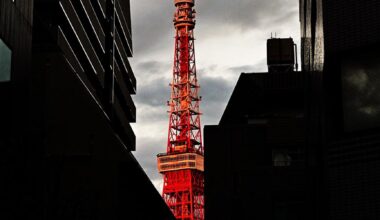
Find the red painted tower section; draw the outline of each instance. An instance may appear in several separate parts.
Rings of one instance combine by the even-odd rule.
[[[196,71],[194,44],[194,36],[193,32],[195,25],[195,19],[194,0],[174,0],[176,10],[174,16],[174,24],[176,32],[175,43],[173,75],[173,79],[171,85],[171,97],[168,103],[170,115],[167,148],[167,153],[158,155],[158,171],[164,175],[163,197],[177,219],[182,220],[204,220],[204,182],[203,151],[199,105],[200,101],[199,88]]]

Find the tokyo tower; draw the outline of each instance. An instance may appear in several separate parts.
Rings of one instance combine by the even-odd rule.
[[[174,15],[175,39],[174,61],[173,70],[173,78],[171,84],[171,97],[168,103],[169,109],[169,124],[167,146],[167,152],[157,156],[158,170],[164,176],[163,198],[175,216],[177,220],[204,220],[204,167],[203,163],[204,159],[204,151],[202,143],[201,127],[199,105],[200,101],[199,88],[196,71],[194,44],[195,10],[193,9],[195,0],[173,0],[176,8]]]

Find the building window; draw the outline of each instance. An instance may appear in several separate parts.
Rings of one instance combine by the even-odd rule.
[[[278,167],[287,167],[291,165],[292,161],[292,159],[288,153],[284,151],[279,151],[275,150],[272,152],[272,156],[273,166]]]
[[[359,54],[353,53],[342,60],[342,95],[344,127],[346,132],[350,132],[380,127],[380,100],[379,96],[380,88],[380,57],[375,53],[377,52],[362,52]]]
[[[5,82],[10,81],[11,77],[11,62],[12,52],[2,40],[0,38],[0,82]]]

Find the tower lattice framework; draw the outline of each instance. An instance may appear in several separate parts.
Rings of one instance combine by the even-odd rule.
[[[169,109],[169,125],[167,147],[167,152],[163,154],[158,154],[158,171],[164,175],[163,197],[169,207],[177,219],[184,220],[204,220],[204,177],[203,156],[204,152],[202,142],[200,115],[199,105],[200,101],[199,88],[196,71],[194,44],[195,10],[193,9],[195,0],[174,0],[176,10],[174,14],[175,38],[175,44],[173,74],[173,79],[171,85],[171,97],[168,103]]]

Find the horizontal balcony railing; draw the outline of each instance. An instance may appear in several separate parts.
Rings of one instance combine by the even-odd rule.
[[[129,150],[134,151],[136,148],[136,138],[133,130],[131,126],[130,127],[130,122],[125,115],[125,113],[121,105],[120,100],[116,97],[115,96],[113,106],[117,119],[114,119],[114,128],[116,132],[119,136],[120,138],[125,144],[128,149]]]
[[[116,16],[117,18],[116,23],[120,28],[120,34],[123,38],[125,40],[124,43],[125,48],[126,46],[127,53],[129,57],[132,56],[133,47],[132,44],[132,37],[130,24],[127,21],[125,17],[125,12],[124,14],[123,9],[119,2],[120,1],[116,1],[115,10],[116,8]],[[123,1],[125,0],[121,0]]]
[[[131,95],[136,93],[136,79],[133,72],[128,59],[124,59],[122,55],[122,53],[117,43],[116,45],[115,58],[118,65],[122,74],[124,80]]]
[[[86,57],[90,63],[92,69],[96,75],[98,75],[100,82],[103,84],[102,76],[104,75],[104,69],[101,62],[94,49],[91,43],[81,22],[78,16],[75,11],[75,9],[71,3],[70,1],[61,1],[60,4],[65,16],[69,23]]]

